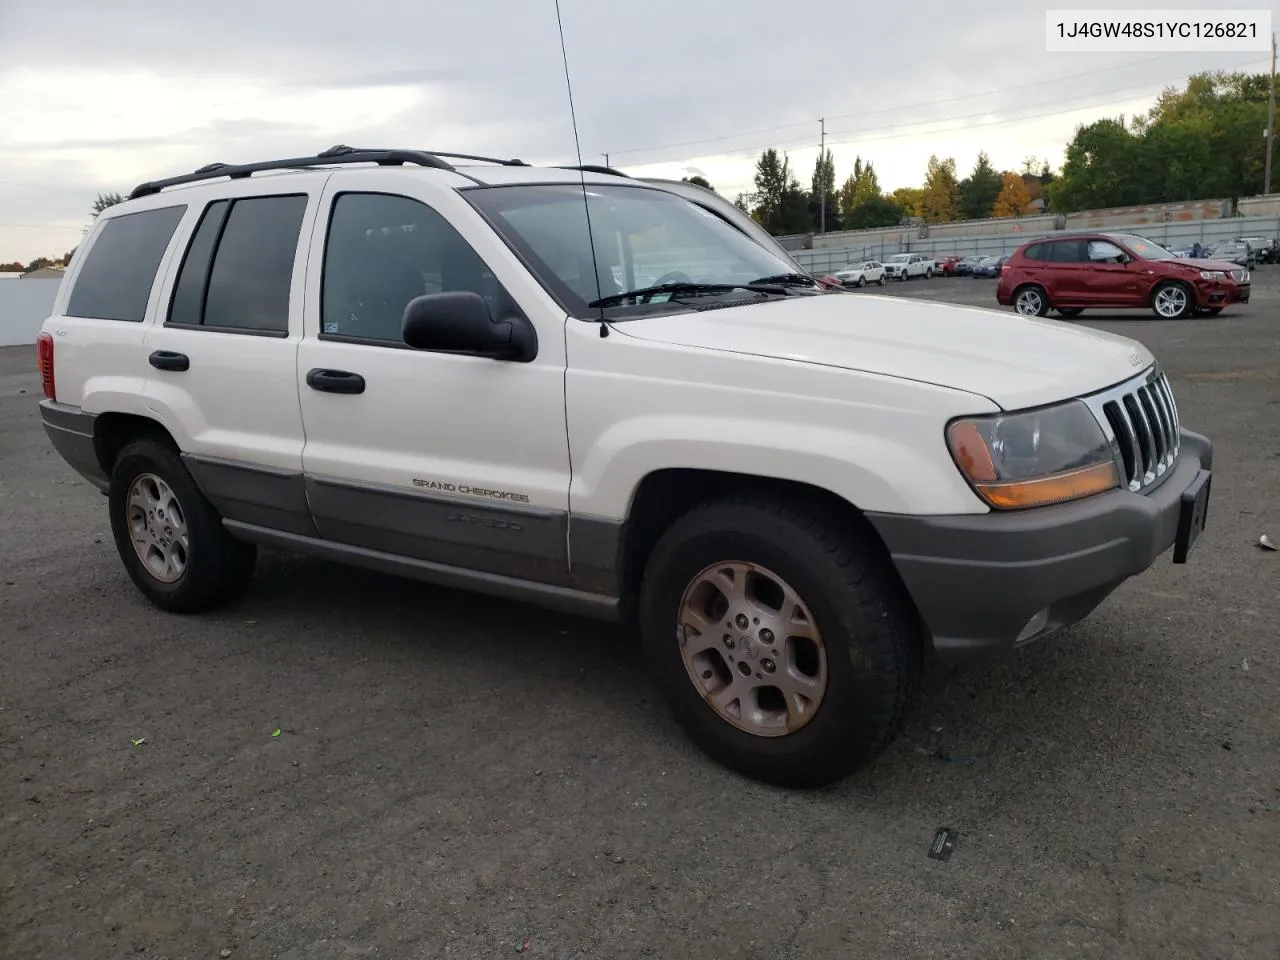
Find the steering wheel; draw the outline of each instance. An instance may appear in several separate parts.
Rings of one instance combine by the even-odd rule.
[[[674,283],[678,282],[687,283],[693,282],[688,275],[680,271],[671,271],[661,276],[654,282],[653,286],[660,286],[669,283]]]

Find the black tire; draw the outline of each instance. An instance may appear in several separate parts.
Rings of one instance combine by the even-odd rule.
[[[883,273],[877,281],[876,281],[878,285],[884,287],[885,281]]]
[[[1074,318],[1080,316],[1083,312],[1083,308],[1056,308],[1056,312],[1063,317],[1070,318]]]
[[[925,279],[930,280],[934,277],[934,272],[931,268],[926,270],[925,275]]]
[[[219,514],[200,491],[174,448],[149,437],[126,444],[112,467],[109,494],[109,511],[114,540],[120,557],[133,582],[149,601],[165,611],[187,614],[203,612],[227,602],[242,593],[252,578],[256,561],[256,547],[233,539],[222,525]],[[172,491],[185,521],[189,547],[182,573],[173,583],[158,579],[143,563],[133,545],[128,516],[128,498],[135,479],[146,473],[162,479]]]
[[[859,277],[858,282],[857,280],[856,286],[859,288],[865,287],[866,283],[865,277]]]
[[[1197,312],[1199,316],[1213,317],[1218,316],[1222,311],[1223,307],[1204,307],[1198,308]]]
[[[1037,284],[1024,284],[1013,291],[1012,300],[1016,311],[1020,315],[1042,317],[1048,314],[1050,307],[1047,291]],[[1024,309],[1019,300],[1024,294],[1035,295],[1038,299],[1038,304],[1033,311]]]
[[[715,761],[746,776],[787,787],[817,787],[839,779],[868,763],[895,738],[919,693],[924,645],[917,617],[882,548],[870,533],[833,522],[829,514],[768,499],[711,501],[683,516],[660,538],[647,564],[638,603],[642,642],[659,687],[677,721],[694,742]],[[682,597],[687,586],[708,566],[734,560],[762,565],[789,583],[809,608],[822,636],[827,668],[827,689],[811,719],[796,731],[778,736],[751,735],[723,718],[708,704],[689,676],[677,637]]]

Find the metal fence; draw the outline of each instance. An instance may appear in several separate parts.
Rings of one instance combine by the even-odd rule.
[[[1264,217],[1239,217],[1145,224],[1109,228],[1104,231],[1031,231],[1015,234],[954,239],[918,239],[908,235],[905,243],[901,237],[861,246],[836,249],[796,250],[791,253],[804,268],[815,273],[832,273],[851,262],[870,259],[881,260],[898,253],[918,253],[928,256],[1001,256],[1009,254],[1026,242],[1044,237],[1065,235],[1075,232],[1135,233],[1166,247],[1177,248],[1199,243],[1211,247],[1218,243],[1242,237],[1257,236],[1269,239],[1280,239],[1280,216]]]

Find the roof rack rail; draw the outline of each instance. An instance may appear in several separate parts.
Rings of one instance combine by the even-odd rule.
[[[436,157],[463,160],[469,160],[490,163],[505,166],[530,166],[525,162],[516,158],[508,159],[495,158],[477,155],[430,150],[416,151],[426,153]],[[394,149],[378,148],[354,148],[342,146],[333,148],[320,155],[341,155],[333,151],[377,152],[394,152]]]
[[[337,145],[314,156],[302,157],[242,164],[211,163],[191,173],[143,183],[131,190],[129,200],[156,194],[168,187],[224,177],[234,179],[247,178],[258,172],[305,168],[350,163],[375,163],[384,166],[410,164],[451,171],[455,168],[440,156],[426,151],[397,149],[369,150],[356,149],[343,145]]]
[[[621,171],[608,166],[600,165],[587,164],[585,165],[572,165],[559,167],[559,169],[572,170],[617,176],[632,179],[629,175]]]

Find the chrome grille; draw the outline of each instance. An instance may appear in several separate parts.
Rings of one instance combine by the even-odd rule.
[[[1140,491],[1156,483],[1175,463],[1180,450],[1180,423],[1175,402],[1166,376],[1156,364],[1137,378],[1085,399],[1107,435],[1112,446],[1123,481],[1130,491]]]

